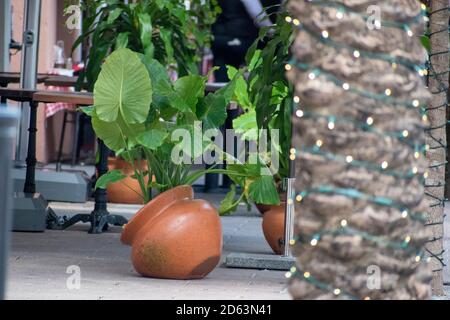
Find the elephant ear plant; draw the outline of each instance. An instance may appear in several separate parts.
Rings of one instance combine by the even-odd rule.
[[[120,48],[112,53],[105,61],[94,87],[94,106],[82,109],[92,117],[92,125],[97,135],[113,151],[132,165],[134,171],[133,178],[138,180],[145,204],[152,199],[152,189],[164,191],[179,185],[193,184],[206,170],[192,171],[192,163],[207,150],[215,147],[211,140],[204,142],[202,134],[198,137],[198,130],[215,129],[221,126],[226,118],[226,108],[234,89],[234,80],[219,91],[205,95],[205,85],[207,77],[192,75],[185,76],[172,83],[168,77],[166,69],[157,61],[125,48]],[[126,177],[120,170],[112,170],[98,179],[95,187],[106,188],[108,183],[120,181]],[[212,168],[208,170],[219,172],[221,170]],[[145,161],[147,166],[142,165]]]

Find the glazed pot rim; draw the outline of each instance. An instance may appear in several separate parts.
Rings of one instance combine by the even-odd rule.
[[[121,242],[125,244],[131,244],[139,229],[141,228],[155,217],[156,217],[175,202],[185,199],[193,199],[194,195],[192,186],[188,185],[180,185],[165,191],[159,194],[153,199],[138,210],[123,228],[121,236]],[[143,216],[144,208],[146,212],[152,212],[151,217]]]

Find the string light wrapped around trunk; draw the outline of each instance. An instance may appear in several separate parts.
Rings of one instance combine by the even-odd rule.
[[[428,204],[424,196],[424,182],[428,175],[425,155],[426,149],[424,130],[429,126],[425,108],[431,96],[424,85],[426,52],[417,36],[423,34],[425,8],[416,0],[394,0],[377,1],[349,0],[334,1],[316,0],[291,0],[288,5],[293,17],[289,18],[299,30],[292,48],[292,58],[286,65],[287,77],[295,85],[294,144],[297,151],[295,237],[291,244],[298,263],[286,275],[290,279],[290,291],[295,299],[427,299],[430,295],[431,270],[423,248],[429,237],[425,223]],[[382,19],[377,18],[376,11],[381,13]]]

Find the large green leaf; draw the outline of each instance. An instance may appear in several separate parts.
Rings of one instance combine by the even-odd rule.
[[[125,48],[120,48],[112,53],[106,60],[103,65],[97,81],[94,87],[94,102],[99,119],[108,122],[114,122],[120,113],[127,124],[145,123],[152,99],[152,89],[150,77],[145,66],[135,52]]]
[[[95,189],[99,188],[104,189],[106,189],[107,185],[111,183],[117,182],[122,180],[127,177],[121,173],[120,170],[112,170],[102,175],[96,182]]]
[[[263,175],[250,184],[249,189],[249,195],[255,203],[263,204],[267,204],[278,205],[279,203],[279,197],[273,177],[268,175]]]
[[[203,129],[206,130],[213,128],[219,128],[225,121],[227,117],[226,106],[227,108],[227,101],[223,96],[210,93],[205,98],[201,99],[197,107],[197,117],[203,121]]]
[[[82,107],[78,107],[77,110],[80,111],[89,116],[91,116],[94,111],[94,106],[80,106]]]
[[[165,52],[166,50],[167,59],[168,63],[172,63],[175,62],[174,57],[174,49],[172,45],[172,36],[170,30],[162,28],[160,30],[160,37],[164,44]]]
[[[119,17],[123,10],[121,8],[117,8],[113,10],[112,10],[110,14],[108,15],[107,22],[109,24],[111,24]]]
[[[149,75],[151,79],[152,85],[154,89],[154,93],[158,92],[159,85],[165,87],[170,86],[170,80],[166,69],[161,63],[156,60],[143,55],[140,55],[142,61],[146,67]]]
[[[140,38],[144,52],[145,56],[151,58],[153,57],[154,53],[154,46],[152,42],[152,38],[151,36],[153,28],[152,24],[151,17],[148,13],[139,13],[138,16],[140,28]]]
[[[241,115],[233,120],[233,127],[236,133],[241,134],[243,139],[256,141],[258,138],[258,129],[256,119],[256,114],[255,110],[251,110]]]
[[[248,95],[248,91],[247,83],[242,75],[237,69],[231,66],[227,66],[227,72],[228,76],[230,79],[234,79],[236,81],[235,86],[234,94],[237,101],[240,106],[245,109],[249,108],[253,108]]]
[[[163,131],[158,129],[151,129],[149,130],[144,132],[140,134],[137,138],[138,142],[143,146],[148,148],[152,150],[154,150],[161,146],[168,135],[168,132]]]
[[[128,46],[129,34],[128,32],[123,32],[118,35],[116,41],[116,49],[121,48],[125,48]]]
[[[201,76],[195,75],[190,75],[179,78],[175,83],[174,86],[175,91],[180,99],[184,101],[191,111],[195,112],[198,99],[204,95],[205,85],[205,78]],[[179,109],[181,111],[188,111],[186,110]],[[175,105],[173,106],[178,109],[179,108]]]
[[[99,119],[99,118],[94,111],[91,116],[92,125],[98,138],[102,140],[108,148],[114,151],[118,151],[118,150],[126,148],[126,143],[120,127],[116,122],[106,122]]]

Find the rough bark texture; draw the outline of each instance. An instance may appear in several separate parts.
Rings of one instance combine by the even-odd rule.
[[[448,23],[449,19],[448,9],[448,0],[433,0],[429,2],[430,14],[430,62],[428,82],[429,89],[432,94],[432,98],[429,104],[427,112],[430,123],[430,129],[426,137],[426,142],[430,147],[426,155],[429,165],[429,176],[426,182],[426,194],[430,202],[430,206],[428,210],[428,220],[427,224],[432,232],[432,237],[426,247],[429,254],[432,256],[431,263],[433,270],[433,283],[432,281],[433,294],[438,295],[443,295],[443,242],[444,198],[446,147],[447,143],[446,138],[446,110],[448,103],[448,79],[449,57],[448,51],[449,43]]]
[[[430,96],[423,79],[411,64],[422,65],[426,56],[417,36],[407,36],[407,28],[383,26],[379,29],[371,30],[367,27],[367,10],[370,5],[376,5],[380,8],[382,22],[408,23],[414,35],[423,34],[423,19],[412,19],[421,13],[420,2],[415,0],[387,0],[383,1],[353,0],[331,1],[345,6],[347,10],[341,14],[334,6],[317,4],[322,1],[291,0],[289,5],[295,25],[300,22],[297,37],[292,49],[294,59],[287,74],[300,100],[294,123],[294,142],[297,152],[296,190],[302,197],[296,196],[296,234],[298,238],[293,248],[297,259],[297,268],[291,277],[290,291],[295,299],[425,299],[430,297],[431,271],[422,250],[430,235],[421,219],[429,206],[424,196],[423,176],[428,167],[424,154],[424,129],[428,124],[421,113]],[[320,234],[317,244],[311,239]],[[387,56],[397,59],[394,64]]]

